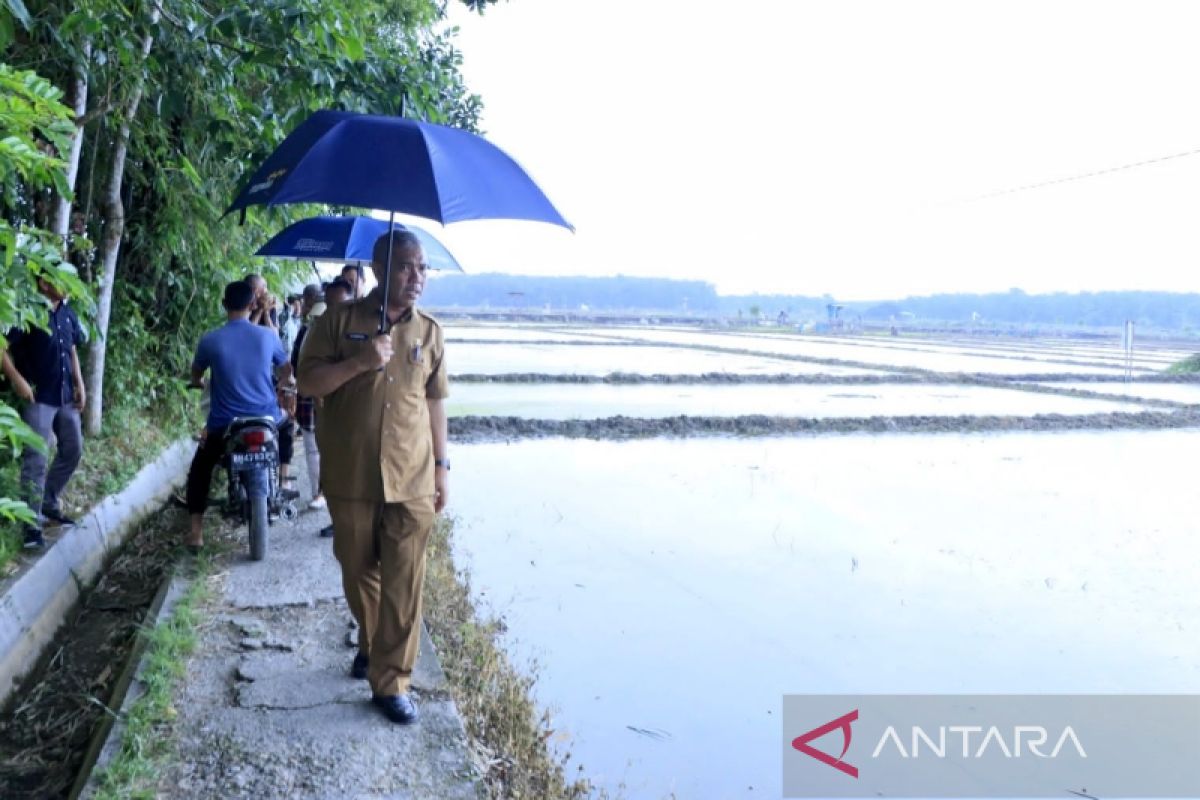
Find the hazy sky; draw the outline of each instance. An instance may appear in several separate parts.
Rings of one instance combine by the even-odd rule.
[[[995,192],[1199,149],[1200,3],[1146,0],[860,1],[508,0],[478,18],[451,2],[468,86],[483,97],[485,134],[526,167],[578,232],[531,223],[461,223],[434,230],[472,272],[693,277],[711,281],[723,292],[775,291],[869,299],[944,291],[1156,289],[1200,290],[1200,154],[1039,189],[977,199]]]

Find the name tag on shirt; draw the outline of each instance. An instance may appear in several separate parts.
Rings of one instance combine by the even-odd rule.
[[[357,341],[365,341],[370,338],[368,334],[362,333],[352,333],[354,332],[345,334],[346,339]]]

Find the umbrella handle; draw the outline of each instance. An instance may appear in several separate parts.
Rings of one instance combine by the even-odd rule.
[[[387,323],[387,312],[389,299],[394,237],[395,230],[394,223],[395,211],[389,213],[388,244],[382,292],[382,301],[380,313],[379,334],[387,333],[389,327]]]

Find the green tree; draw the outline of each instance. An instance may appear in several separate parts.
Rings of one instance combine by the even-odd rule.
[[[72,88],[76,140],[82,143],[72,210],[100,251],[75,259],[98,293],[97,334],[84,362],[89,384],[89,433],[96,433],[112,401],[129,410],[183,405],[179,381],[198,336],[220,316],[215,300],[223,283],[251,271],[264,272],[275,287],[298,280],[302,266],[256,264],[251,254],[273,231],[311,209],[250,213],[244,226],[219,216],[244,178],[286,134],[314,110],[331,107],[370,113],[395,113],[403,107],[409,115],[473,130],[482,105],[463,85],[452,31],[438,31],[444,8],[432,0],[267,0],[263,2],[200,0],[118,2],[114,0],[53,0],[41,4],[24,31],[17,29],[7,60],[17,64],[36,64],[59,85]],[[34,206],[40,224],[60,226],[69,186]],[[489,2],[466,3],[480,13]]]

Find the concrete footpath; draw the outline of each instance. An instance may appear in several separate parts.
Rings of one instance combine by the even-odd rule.
[[[176,699],[179,761],[159,783],[163,796],[205,798],[481,798],[486,796],[467,746],[465,732],[426,632],[412,687],[423,717],[415,726],[398,726],[388,722],[371,703],[368,683],[348,676],[357,637],[342,592],[339,569],[332,553],[332,539],[318,538],[319,529],[330,522],[327,511],[304,511],[295,522],[273,524],[267,557],[262,563],[249,561],[246,540],[219,567],[221,589]],[[304,464],[299,453],[292,466]]]

